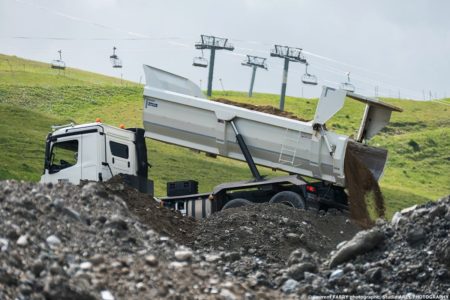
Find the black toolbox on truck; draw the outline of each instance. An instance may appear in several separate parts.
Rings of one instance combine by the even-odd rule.
[[[187,181],[183,181],[169,182],[167,184],[167,195],[168,197],[194,194],[198,194],[198,182],[194,180],[185,180]]]

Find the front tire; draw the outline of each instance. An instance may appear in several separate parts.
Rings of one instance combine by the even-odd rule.
[[[222,210],[232,208],[240,207],[249,205],[253,204],[252,202],[246,199],[241,198],[238,198],[231,200],[226,203],[223,207]]]
[[[303,197],[296,193],[291,191],[282,191],[273,196],[270,200],[269,203],[279,203],[287,205],[292,207],[297,208],[305,209],[306,207]]]

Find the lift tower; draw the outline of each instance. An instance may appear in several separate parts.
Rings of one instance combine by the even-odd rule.
[[[242,63],[243,66],[247,66],[252,67],[252,74],[250,86],[249,93],[248,92],[249,97],[252,97],[253,87],[257,68],[262,68],[266,70],[267,70],[266,59],[266,58],[255,56],[247,55],[247,59],[243,62]]]
[[[288,70],[289,66],[289,62],[297,62],[301,63],[306,64],[307,60],[303,57],[301,48],[296,48],[285,46],[278,45],[274,45],[274,49],[272,49],[270,55],[274,57],[284,58],[284,67],[282,79],[282,85],[280,99],[280,110],[283,111],[284,109],[285,96],[287,84]]]
[[[212,95],[212,86],[214,66],[215,52],[217,50],[225,50],[232,51],[234,50],[234,46],[228,42],[228,38],[221,38],[213,36],[201,35],[201,42],[195,43],[195,48],[201,50],[209,49],[210,51],[209,71],[208,80],[208,84],[207,95],[210,96]]]

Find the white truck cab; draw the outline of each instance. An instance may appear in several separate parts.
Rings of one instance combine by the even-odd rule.
[[[143,129],[123,129],[104,124],[100,122],[78,125],[71,125],[59,126],[47,136],[44,169],[40,182],[47,183],[69,182],[75,184],[79,184],[81,180],[100,181],[105,181],[116,175],[121,175],[133,185],[143,186],[145,192],[152,190],[152,183],[147,181],[148,169],[147,156]]]

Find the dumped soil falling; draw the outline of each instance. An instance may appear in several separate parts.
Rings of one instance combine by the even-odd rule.
[[[354,151],[355,151],[353,143],[349,142],[347,147],[345,159],[344,170],[346,179],[346,183],[349,194],[349,202],[350,212],[352,219],[362,226],[367,228],[372,227],[374,223],[369,214],[367,207],[367,197],[372,191],[373,195],[376,213],[378,217],[384,217],[385,211],[384,199],[377,181],[371,172],[361,160],[355,155]]]

